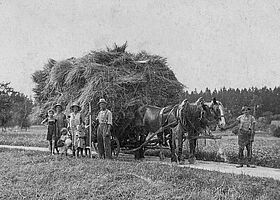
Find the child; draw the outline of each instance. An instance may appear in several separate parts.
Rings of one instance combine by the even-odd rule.
[[[97,146],[96,148],[97,138],[96,131],[97,127],[97,123],[96,122],[92,122],[91,127],[92,131],[91,138],[91,145],[90,142],[90,127],[89,120],[87,117],[85,120],[85,131],[86,135],[85,139],[86,147],[85,154],[87,155],[85,156],[90,155],[91,151],[91,147],[95,147],[94,148],[97,153]]]
[[[77,130],[77,125],[79,125],[83,124],[83,117],[81,113],[81,108],[78,104],[74,103],[70,108],[71,114],[70,112],[69,124],[69,128],[73,137],[72,139],[73,141],[73,154],[75,157],[76,145],[76,139],[75,134]]]
[[[64,152],[67,157],[67,153],[70,148],[72,143],[71,138],[71,136],[67,129],[68,128],[62,128],[61,131],[61,136],[59,140],[58,141],[58,147],[62,147],[61,148],[62,155]]]
[[[78,157],[80,153],[82,157],[83,156],[83,152],[85,149],[85,139],[86,135],[84,130],[83,129],[81,125],[77,125],[77,129],[75,133],[76,138],[75,141],[76,145],[75,143],[75,149],[77,149],[77,155]]]
[[[46,118],[40,123],[46,126],[45,124],[47,123],[48,130],[47,133],[47,139],[49,142],[49,146],[50,152],[53,156],[54,155],[53,142],[55,140],[56,134],[56,125],[57,121],[54,117],[54,110],[50,109],[49,111],[48,109],[48,113],[47,118]],[[58,149],[56,146],[55,148],[57,152],[58,153],[59,153]]]

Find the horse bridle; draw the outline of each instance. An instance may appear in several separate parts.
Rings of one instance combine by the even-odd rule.
[[[205,118],[204,121],[205,119],[207,124],[212,124],[213,121],[217,121],[215,120],[211,121],[205,117],[204,116],[206,112],[203,106],[204,106],[206,105],[201,105],[200,107],[199,105],[200,113],[200,117],[197,119],[202,123],[203,123],[202,120],[204,118]],[[184,131],[188,131],[187,129],[187,125],[183,122],[182,115],[181,113],[179,116],[178,114],[178,118],[176,117],[178,120],[179,118],[179,122]],[[191,126],[194,131],[199,132],[199,131],[195,126],[190,120],[188,117],[184,117],[186,118],[188,122]]]

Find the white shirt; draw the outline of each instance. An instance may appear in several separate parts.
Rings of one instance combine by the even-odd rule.
[[[75,114],[74,112],[70,114],[70,127],[76,129],[76,126],[81,124],[81,113],[79,112]]]
[[[240,122],[240,126],[239,128],[247,131],[252,128],[252,126],[255,122],[256,124],[256,122],[255,118],[251,115],[246,116],[245,114],[241,115],[237,118],[237,122],[238,121]]]
[[[99,121],[100,125],[102,123],[104,123],[112,125],[112,114],[110,110],[106,109],[105,110],[101,110],[98,114],[97,118],[95,118]]]

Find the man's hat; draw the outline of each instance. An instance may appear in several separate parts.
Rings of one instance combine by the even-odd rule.
[[[48,113],[53,112],[54,113],[56,112],[52,109],[50,109],[49,108]]]
[[[57,103],[58,104],[54,105],[53,109],[56,110],[57,107],[61,107],[62,111],[63,110],[63,106],[61,104]]]
[[[81,109],[81,108],[77,103],[73,103],[70,108],[70,110],[73,110],[74,107],[77,107],[79,112]]]
[[[107,101],[103,98],[101,98],[98,103],[99,106],[100,103],[104,103],[107,104]]]
[[[64,127],[64,129],[63,127],[60,131],[61,133],[65,131],[68,132],[68,129]]]
[[[251,108],[247,106],[243,106],[241,110],[243,112],[247,110],[251,110]]]

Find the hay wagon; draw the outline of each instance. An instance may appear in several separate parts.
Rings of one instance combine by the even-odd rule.
[[[141,141],[140,137],[141,137],[139,133],[142,131],[139,129],[129,129],[129,127],[126,131],[122,132],[118,132],[114,127],[112,132],[111,139],[111,148],[113,156],[118,157],[119,153],[123,152],[124,153],[136,153],[139,148],[144,141]],[[149,149],[159,149],[159,138],[155,137],[153,137],[147,144],[143,146],[144,150],[145,151]],[[92,134],[92,140],[95,144],[97,142],[96,135],[96,127],[95,127]],[[163,149],[169,149],[169,147],[163,147]]]
[[[141,144],[147,140],[143,141],[140,135],[141,131],[143,131],[140,127],[136,127],[132,124],[133,125],[122,127],[124,126],[118,126],[114,124],[111,136],[111,148],[113,156],[118,157],[119,153],[123,152],[124,153],[136,153],[140,148]],[[166,146],[160,147],[159,144],[159,140],[160,140],[156,135],[162,130],[158,130],[158,131],[152,134],[152,137],[149,137],[149,139],[148,143],[143,146],[143,150],[145,151],[149,149],[170,149],[170,148]],[[92,126],[92,128],[91,132],[92,137],[90,137],[93,143],[97,143],[97,142],[96,134],[97,128],[96,124]]]
[[[111,147],[113,156],[118,157],[119,153],[123,152],[124,153],[136,153],[140,148],[144,141],[141,141],[139,134],[134,131],[130,132],[128,132],[121,135],[116,132],[113,132],[111,139]],[[170,150],[170,147],[167,145],[160,146],[159,144],[160,138],[157,137],[157,132],[153,133],[152,132],[152,137],[149,137],[148,141],[145,145],[144,143],[143,148],[144,152],[148,150],[159,150],[161,149]],[[221,139],[221,136],[209,135],[200,135],[195,138],[197,139],[212,139],[216,140],[217,139]],[[161,159],[164,155],[160,152],[159,156],[160,156]],[[185,138],[182,140],[184,141],[187,139]]]
[[[135,100],[140,100],[142,104],[155,105],[162,107],[175,104],[185,95],[184,90],[184,85],[180,83],[168,64],[167,59],[157,55],[150,54],[144,51],[133,53],[126,51],[127,43],[120,46],[115,44],[112,49],[108,47],[104,50],[94,50],[83,56],[78,58],[73,57],[59,61],[51,59],[44,65],[42,69],[34,72],[32,76],[35,86],[34,90],[36,103],[35,116],[41,116],[51,107],[57,103],[66,104],[66,111],[74,101],[79,103],[87,115],[89,101],[96,106],[99,99],[104,97],[110,104],[110,109],[115,117],[113,116],[114,123],[119,123],[118,119],[123,113],[128,114],[126,112],[128,108],[135,105]],[[121,150],[136,150],[139,146],[139,139],[134,132],[117,130],[112,136],[112,150],[116,156]],[[156,137],[147,144],[145,148],[158,148],[158,139]],[[91,108],[90,112],[98,113],[98,106]]]

